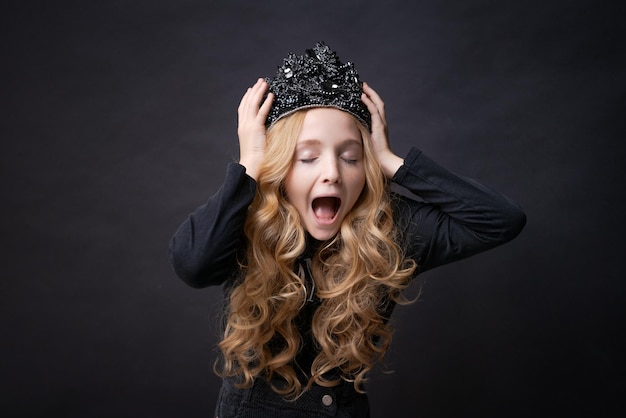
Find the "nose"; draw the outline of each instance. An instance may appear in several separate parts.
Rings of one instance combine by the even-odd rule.
[[[332,184],[341,182],[341,176],[339,166],[339,162],[337,158],[328,158],[322,166],[322,177],[323,183],[328,183]]]

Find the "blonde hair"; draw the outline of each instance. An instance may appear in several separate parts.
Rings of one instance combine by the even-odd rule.
[[[224,337],[219,344],[222,354],[221,365],[215,369],[221,377],[238,376],[242,387],[249,387],[257,377],[270,378],[278,374],[286,383],[279,388],[274,386],[275,391],[288,397],[297,397],[304,389],[292,364],[303,342],[294,321],[306,301],[306,285],[294,271],[296,260],[306,249],[306,234],[297,211],[287,200],[284,191],[285,180],[291,168],[297,140],[306,113],[305,109],[278,121],[267,131],[266,160],[261,168],[257,183],[257,192],[250,207],[245,227],[247,242],[246,258],[242,265],[243,279],[230,294]],[[368,373],[377,361],[382,359],[391,341],[392,331],[381,313],[385,301],[405,303],[401,295],[416,267],[415,261],[405,258],[398,244],[398,232],[393,222],[388,182],[372,150],[369,130],[354,118],[363,138],[366,183],[358,200],[343,221],[337,235],[321,247],[313,257],[311,269],[321,304],[316,310],[312,322],[312,330],[319,352],[313,361],[306,388],[315,383],[325,387],[340,384],[340,379],[328,380],[324,374],[339,369],[341,379],[353,382],[356,390],[360,391]]]

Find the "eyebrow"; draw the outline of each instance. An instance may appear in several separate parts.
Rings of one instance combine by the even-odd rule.
[[[296,147],[304,147],[309,146],[320,145],[322,141],[318,139],[304,139],[306,140],[301,140],[297,142]],[[342,141],[341,140],[340,146],[353,145],[357,145],[361,147],[363,146],[362,141],[363,140],[352,139],[354,138],[349,138]]]

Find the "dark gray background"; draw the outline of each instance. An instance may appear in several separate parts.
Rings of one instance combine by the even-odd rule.
[[[174,277],[165,254],[168,240],[180,222],[220,186],[227,162],[237,158],[236,108],[244,90],[260,76],[271,76],[288,52],[300,53],[322,39],[339,52],[341,60],[355,62],[362,78],[379,91],[387,105],[393,149],[403,155],[413,144],[452,170],[484,181],[519,201],[528,214],[528,225],[516,240],[490,252],[429,272],[420,302],[395,311],[396,336],[387,360],[391,375],[376,371],[368,388],[375,417],[464,417],[611,416],[610,409],[623,413],[626,371],[624,258],[624,113],[625,97],[624,3],[587,1],[257,1],[106,1],[24,2],[3,8],[2,17],[2,274],[1,410],[13,416],[116,417],[208,417],[212,411],[220,381],[212,372],[220,289],[193,290]]]

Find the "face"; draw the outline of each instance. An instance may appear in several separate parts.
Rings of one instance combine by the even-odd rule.
[[[287,177],[285,186],[287,198],[299,213],[305,230],[317,240],[328,240],[336,235],[344,218],[350,212],[365,186],[364,153],[361,134],[353,117],[343,111],[332,108],[314,108],[308,110],[298,137],[292,168]]]

